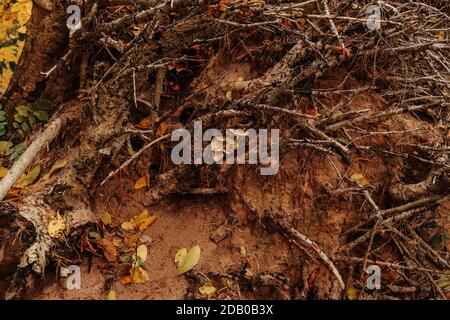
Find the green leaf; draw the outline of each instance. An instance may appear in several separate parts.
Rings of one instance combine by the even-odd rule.
[[[0,122],[2,122],[6,120],[6,117],[4,115],[0,115]]]
[[[121,262],[127,263],[131,261],[131,256],[127,255],[125,256],[121,256],[120,258]]]
[[[14,118],[16,122],[20,123],[24,121],[22,120],[24,120],[22,116],[19,115],[21,114],[16,113],[15,115],[14,113]]]
[[[16,109],[18,114],[23,117],[27,117],[28,115],[28,110],[27,106],[18,106]]]
[[[8,155],[10,152],[11,148],[13,145],[14,144],[8,141],[0,141],[0,155]]]
[[[37,122],[37,121],[36,117],[32,114],[30,113],[28,116],[28,121],[31,127],[34,128],[36,126]]]
[[[2,110],[1,109],[0,107],[0,116],[5,116],[6,114],[6,112]]]
[[[41,121],[47,121],[49,117],[47,112],[42,110],[38,110],[40,111],[34,111],[33,114]]]
[[[0,136],[3,136],[6,132],[5,126],[4,125],[0,125]]]
[[[11,151],[7,154],[10,155],[10,161],[13,161],[23,153],[23,149],[22,144],[17,144],[19,145],[13,146],[15,147],[9,150]]]
[[[30,132],[30,127],[27,122],[23,122],[22,125],[22,130],[26,133]]]

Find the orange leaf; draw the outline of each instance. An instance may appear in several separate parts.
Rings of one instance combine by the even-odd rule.
[[[139,123],[134,126],[141,129],[145,129],[144,130],[149,128],[150,126],[150,119],[146,118],[143,118]]]
[[[141,189],[147,186],[148,186],[148,179],[146,175],[139,178],[134,185],[133,189]]]

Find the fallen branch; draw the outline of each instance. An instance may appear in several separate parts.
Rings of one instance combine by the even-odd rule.
[[[45,129],[43,133],[36,138],[14,164],[3,179],[0,182],[0,200],[2,200],[6,195],[8,191],[16,182],[22,175],[26,169],[32,162],[36,155],[45,147],[57,137],[64,123],[63,118],[57,118]]]

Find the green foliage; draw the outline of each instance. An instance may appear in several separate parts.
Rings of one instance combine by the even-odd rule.
[[[35,128],[38,123],[48,121],[49,117],[48,111],[52,111],[52,106],[48,100],[44,100],[39,103],[35,104],[27,105],[26,106],[22,105],[16,107],[16,113],[14,114],[14,118],[13,127],[18,130],[19,134],[23,135],[28,134],[31,130]]]

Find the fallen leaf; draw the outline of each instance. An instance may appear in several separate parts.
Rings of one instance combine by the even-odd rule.
[[[240,255],[243,257],[247,256],[246,255],[246,249],[242,246],[240,246]]]
[[[446,35],[445,31],[442,30],[437,32],[435,37],[436,37],[437,40],[441,41],[445,40],[446,36]]]
[[[9,170],[8,169],[4,167],[0,167],[0,178],[2,178],[6,175]]]
[[[112,219],[110,214],[108,213],[104,213],[101,219],[104,225],[108,225],[112,224]]]
[[[358,290],[353,287],[350,287],[347,291],[347,296],[349,300],[356,300],[358,295]]]
[[[363,175],[358,173],[355,173],[351,175],[350,179],[352,182],[356,182],[363,186],[368,184],[368,182],[367,178]]]
[[[201,287],[198,289],[201,294],[209,297],[214,294],[217,290],[212,284],[213,283],[207,282],[209,283],[206,283]]]
[[[50,220],[47,228],[49,236],[54,239],[57,239],[61,237],[66,227],[66,224],[63,218],[58,214]]]
[[[139,123],[134,126],[140,129],[143,129],[144,130],[149,128],[150,126],[150,119],[148,118],[143,118]]]
[[[126,221],[121,224],[121,228],[125,230],[132,230],[134,229],[134,225],[128,221]]]
[[[231,102],[233,99],[232,95],[232,91],[227,91],[225,96],[226,100]]]
[[[112,240],[113,245],[117,247],[121,245],[123,241],[122,239],[116,237],[115,236]]]
[[[134,185],[133,189],[141,189],[147,186],[148,184],[148,180],[147,176],[143,176],[139,178]]]
[[[149,276],[147,272],[141,267],[136,267],[138,268],[134,268],[130,273],[132,278],[132,282],[137,283],[144,283],[148,281],[149,280]]]
[[[115,291],[110,291],[107,295],[107,300],[117,300],[116,294]]]
[[[120,278],[120,282],[124,285],[128,284],[133,282],[133,280],[131,276],[132,275],[126,275],[121,277]]]
[[[148,217],[140,224],[139,229],[140,232],[145,231],[148,227],[149,226],[156,220],[156,216],[154,215]]]
[[[117,261],[117,259],[118,255],[117,250],[111,241],[105,238],[104,238],[97,240],[97,244],[102,248],[104,256],[108,262],[113,262]]]
[[[145,245],[141,245],[137,248],[136,253],[137,257],[139,257],[143,263],[144,262],[145,262],[147,258],[148,251],[146,246]]]
[[[29,171],[29,173],[24,176],[21,177],[14,186],[14,187],[19,188],[25,188],[33,183],[39,175],[41,168],[40,166],[37,166],[35,167]]]
[[[63,161],[58,161],[53,165],[49,171],[42,179],[44,180],[48,180],[54,172],[62,168],[67,164],[67,160],[61,160]]]
[[[130,224],[131,222],[135,228],[139,228],[139,227],[148,217],[148,210],[146,209],[143,211],[138,215],[134,217],[130,220]]]
[[[179,261],[178,268],[178,274],[180,275],[191,270],[198,264],[200,257],[200,247],[197,245],[195,245],[186,253],[181,261]]]
[[[100,239],[101,237],[101,235],[99,233],[95,232],[89,232],[88,234],[90,238],[96,239]]]
[[[175,258],[174,262],[176,263],[182,261],[187,253],[187,249],[185,248],[181,248],[183,249],[178,250],[175,256]]]

